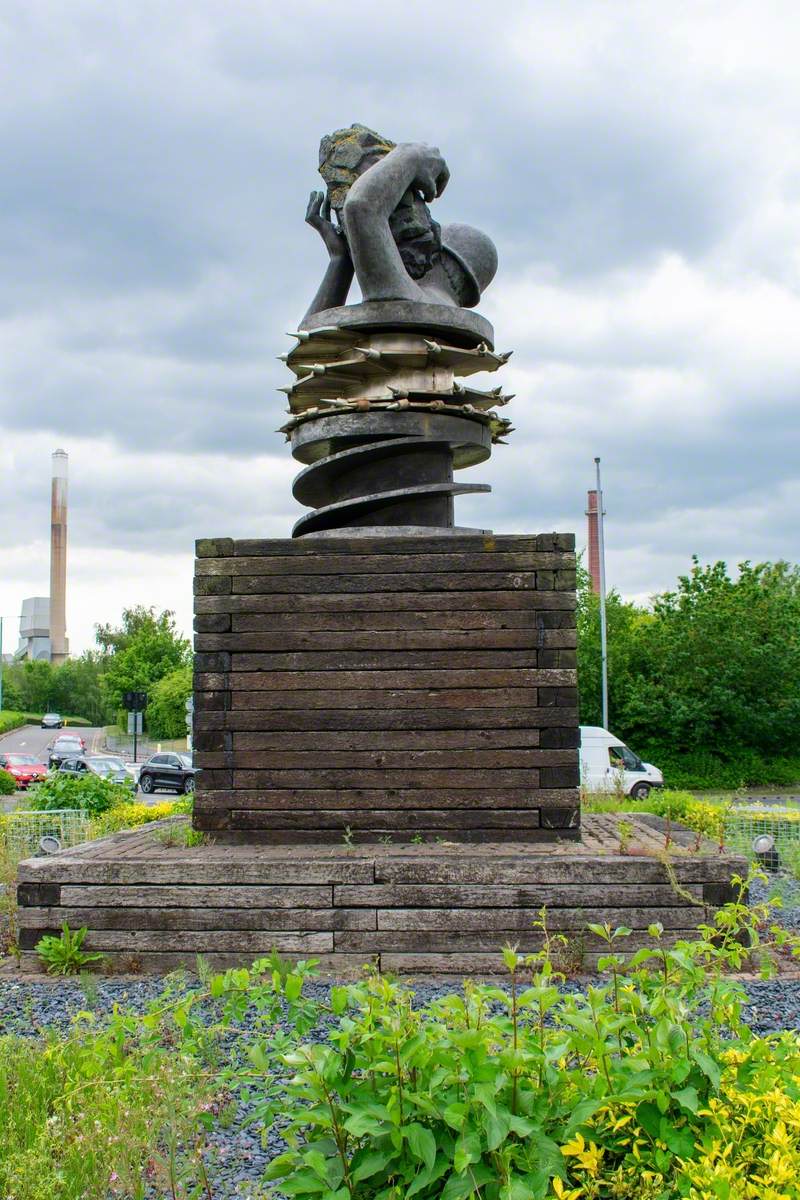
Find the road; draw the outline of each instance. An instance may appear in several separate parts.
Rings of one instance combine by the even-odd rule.
[[[54,738],[61,733],[71,731],[70,726],[65,730],[42,729],[38,726],[27,725],[0,736],[0,750],[7,752],[18,752],[34,755],[46,764],[48,760],[47,751]],[[102,745],[103,730],[99,728],[83,728],[75,727],[74,731],[84,738],[88,750],[99,751]],[[18,791],[13,795],[0,797],[0,812],[8,812],[19,806],[24,806],[25,791]]]
[[[32,725],[28,725],[0,736],[0,749],[6,752],[19,752],[42,756],[42,761],[47,762],[46,751],[55,738],[61,734],[77,733],[84,738],[88,751],[97,752],[101,751],[103,728],[68,727],[61,730],[45,729]]]

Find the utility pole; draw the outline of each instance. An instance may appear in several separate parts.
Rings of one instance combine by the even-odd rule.
[[[599,565],[600,588],[599,592],[600,610],[601,674],[602,700],[602,723],[604,729],[608,729],[608,674],[607,651],[606,592],[604,535],[604,517],[605,513],[600,470],[600,458],[595,456],[596,476]]]

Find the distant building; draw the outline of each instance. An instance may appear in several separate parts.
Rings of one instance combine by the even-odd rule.
[[[50,643],[50,603],[48,597],[32,597],[23,600],[20,623],[20,640],[15,656],[16,660],[39,660],[50,661],[51,654]]]
[[[56,665],[62,664],[69,657],[69,644],[66,634],[66,581],[68,457],[64,450],[58,449],[52,454],[51,510],[50,597],[31,597],[23,600],[20,621],[20,641],[14,656],[15,661],[33,660],[49,661]]]

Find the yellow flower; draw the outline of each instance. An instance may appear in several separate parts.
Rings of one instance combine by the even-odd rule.
[[[597,1175],[602,1161],[604,1150],[591,1141],[587,1144],[580,1133],[576,1133],[574,1138],[561,1147],[561,1151],[564,1156],[576,1158],[582,1169],[586,1170],[593,1177]]]
[[[571,1189],[567,1189],[559,1178],[555,1177],[552,1181],[553,1194],[560,1200],[579,1200],[584,1193],[582,1188]]]

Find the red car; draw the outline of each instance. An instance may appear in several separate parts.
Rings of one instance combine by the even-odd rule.
[[[5,770],[15,778],[18,790],[23,790],[47,777],[48,767],[34,756],[22,753],[7,752],[0,754],[0,769]]]

